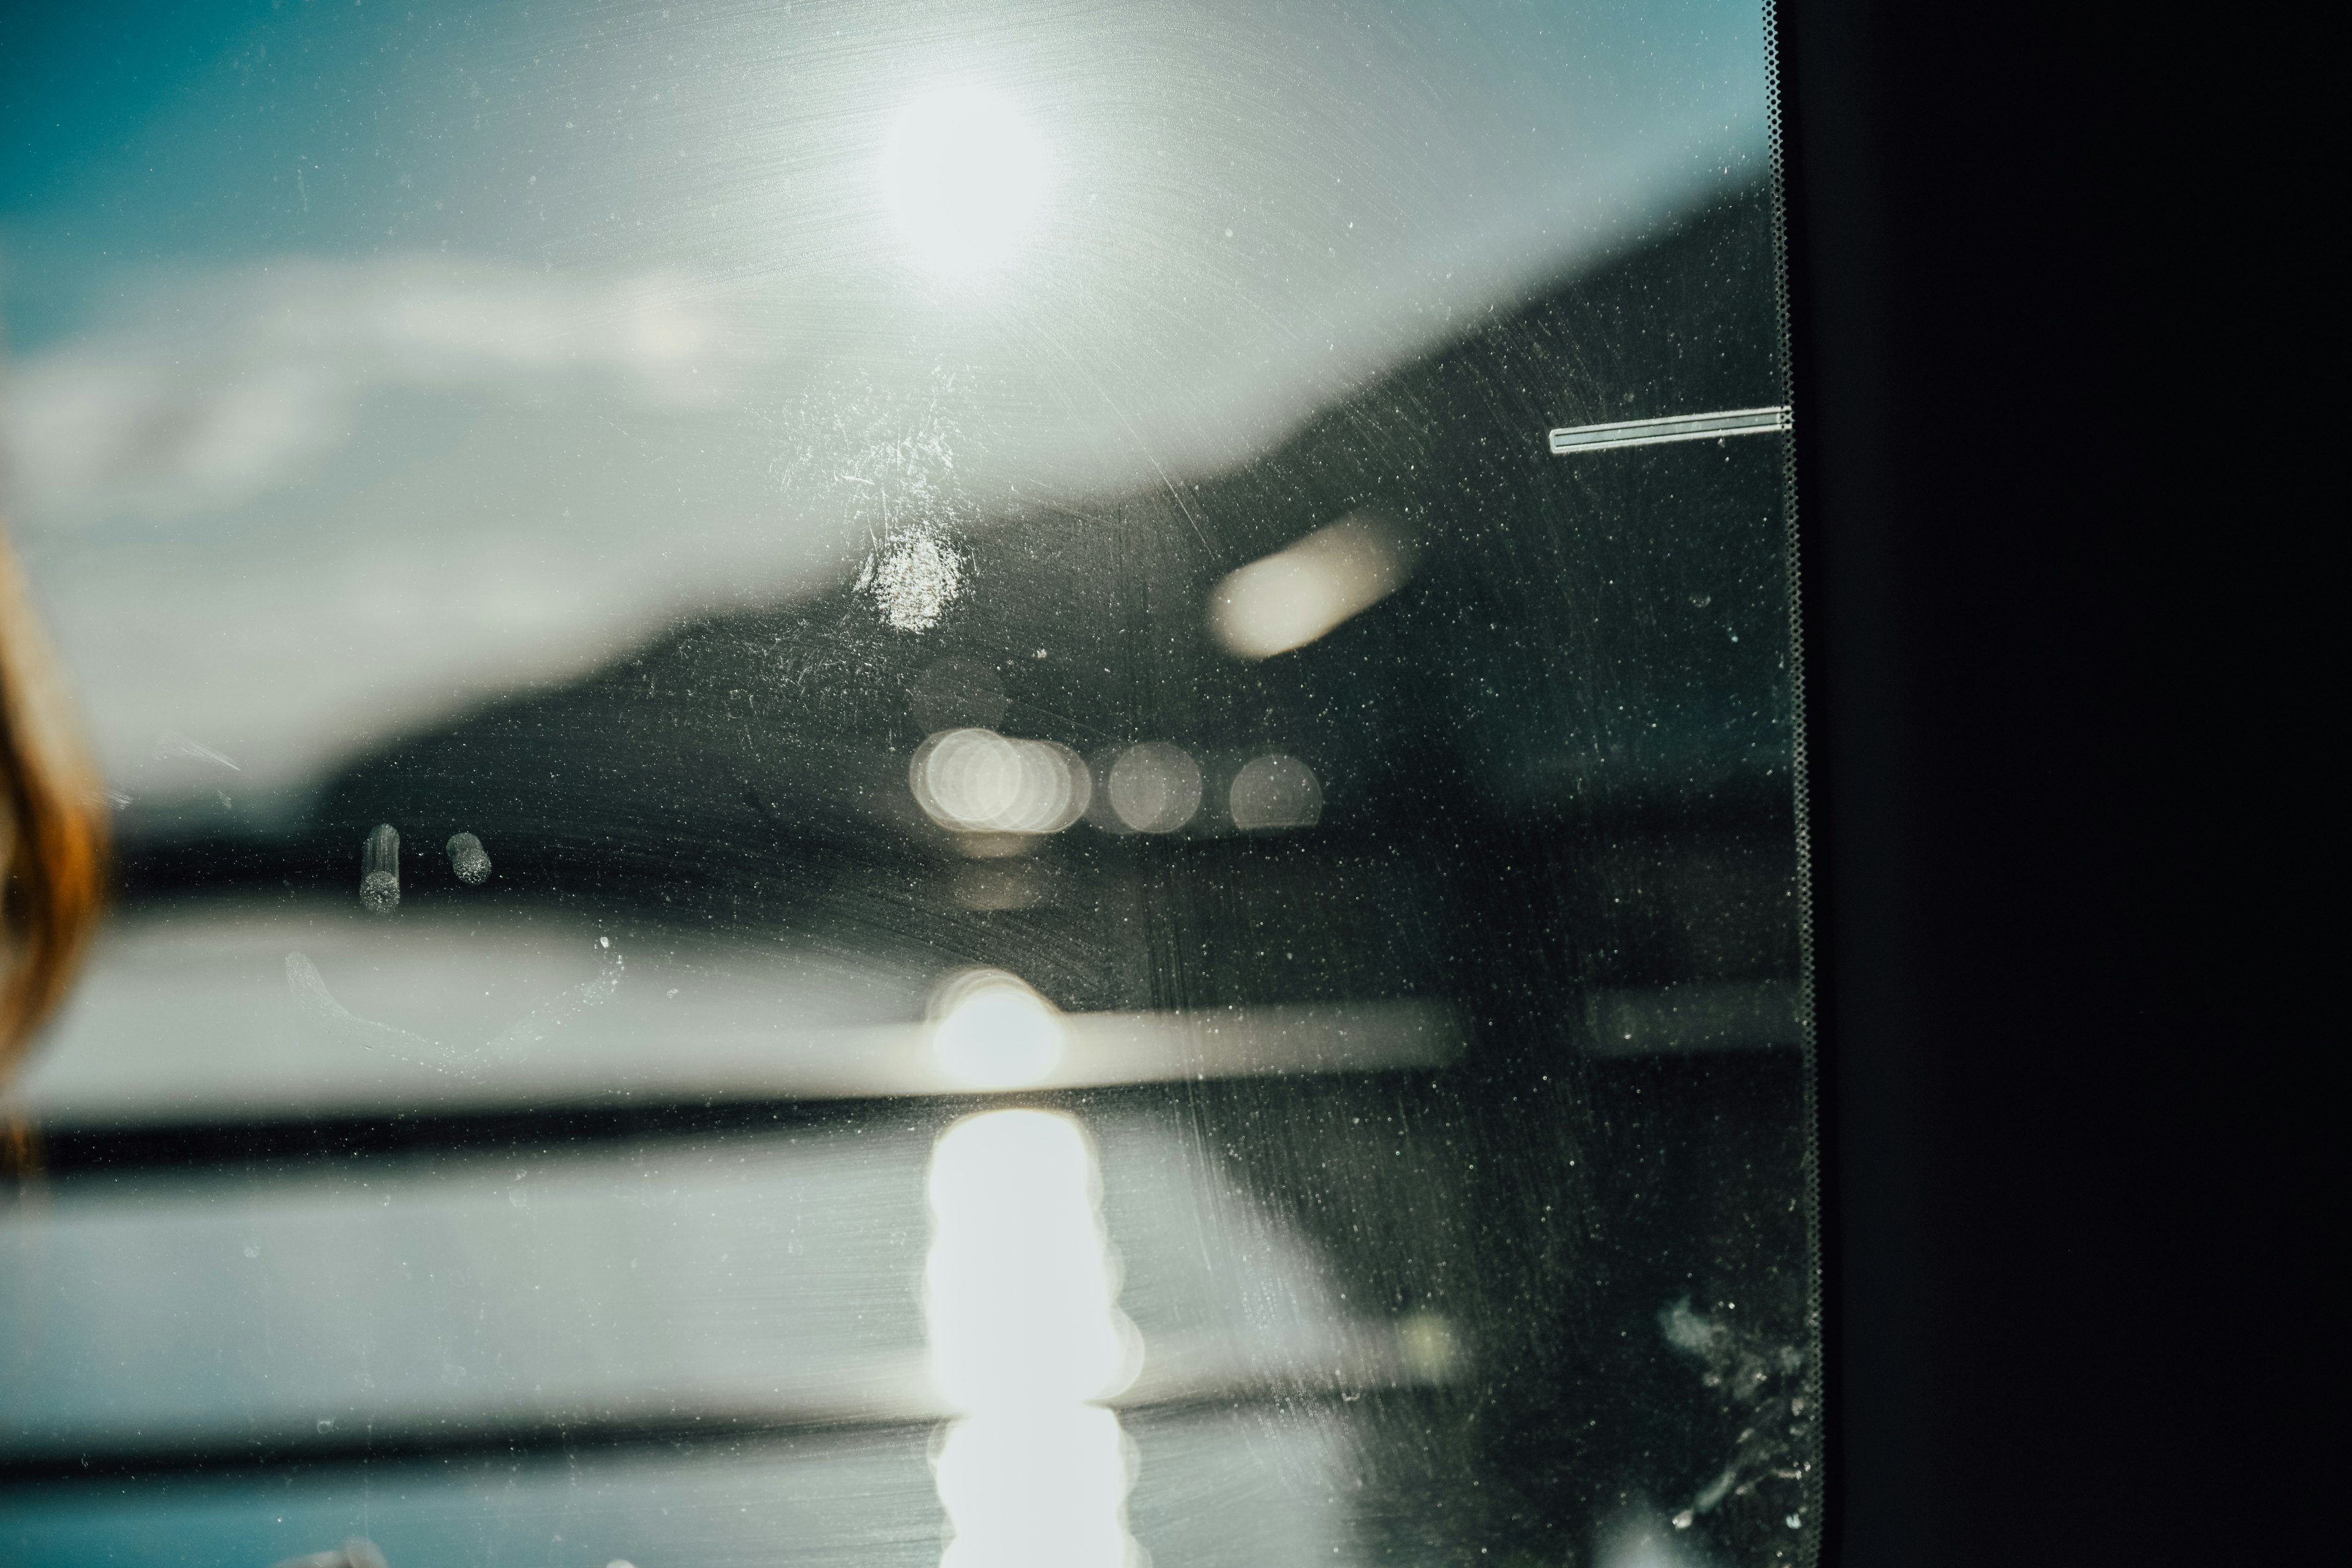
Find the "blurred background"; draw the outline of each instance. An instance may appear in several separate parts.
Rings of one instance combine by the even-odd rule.
[[[1783,482],[1762,17],[1742,5],[153,6],[18,23],[0,151],[0,491],[103,764],[122,853],[117,916],[82,989],[15,1095],[45,1151],[0,1221],[0,1543],[29,1562],[743,1563],[1773,1563],[1810,1554],[1817,1478]],[[1733,435],[1554,453],[1553,430],[1764,410]]]

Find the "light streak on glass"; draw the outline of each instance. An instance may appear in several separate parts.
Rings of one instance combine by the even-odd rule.
[[[1126,1527],[1125,1501],[1134,1478],[1134,1450],[1106,1401],[1131,1384],[1141,1368],[1141,1338],[1117,1306],[1118,1275],[1100,1214],[1100,1180],[1093,1143],[1077,1121],[1059,1113],[1016,1109],[974,1115],[951,1126],[934,1145],[928,1181],[933,1236],[925,1272],[924,1300],[932,1375],[941,1397],[961,1414],[947,1426],[934,1454],[935,1479],[952,1533],[941,1568],[1138,1568],[1146,1559]]]
[[[1411,578],[1411,553],[1396,533],[1372,518],[1357,514],[1322,528],[1279,552],[1238,569],[1221,581],[1210,602],[1210,629],[1221,647],[1237,658],[1258,661],[1312,643],[1396,592]]]

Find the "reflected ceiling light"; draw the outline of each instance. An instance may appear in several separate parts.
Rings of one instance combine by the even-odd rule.
[[[1234,826],[1246,830],[1308,826],[1319,821],[1323,795],[1314,771],[1298,759],[1272,752],[1249,762],[1236,773],[1229,791],[1229,813]]]
[[[961,85],[931,91],[901,110],[886,134],[878,166],[882,194],[891,219],[916,265],[940,277],[970,278],[1009,259],[1026,236],[1045,196],[1048,175],[1045,145],[1010,100],[986,89]]]
[[[996,969],[973,969],[952,975],[933,994],[930,1048],[940,1068],[960,1083],[977,1089],[1017,1089],[1041,1081],[1061,1062],[1066,1036],[1058,1009],[1016,976]]]
[[[1211,597],[1210,616],[1212,634],[1228,652],[1245,659],[1261,659],[1309,644],[1392,594],[1410,578],[1411,561],[1403,542],[1392,530],[1360,513],[1318,531],[1287,548],[1244,567],[1225,577]]]
[[[1196,762],[1181,748],[1163,742],[1145,742],[1127,749],[1111,766],[1106,788],[1111,807],[1120,823],[1138,832],[1170,833],[1183,827],[1196,815],[1202,797],[1202,775]]]
[[[1060,832],[1085,813],[1092,795],[1091,772],[1076,753],[1055,742],[1009,739],[989,729],[967,728],[942,731],[929,738],[909,761],[908,783],[917,802],[934,823],[957,831],[1038,835]]]

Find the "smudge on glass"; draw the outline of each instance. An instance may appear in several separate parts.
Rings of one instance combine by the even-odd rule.
[[[400,901],[399,852],[400,841],[397,830],[389,824],[381,824],[369,833],[362,848],[362,873],[359,900],[370,912],[381,915],[394,912]]]

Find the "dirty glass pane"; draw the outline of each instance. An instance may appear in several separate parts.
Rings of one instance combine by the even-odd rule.
[[[56,10],[0,55],[5,500],[110,788],[121,892],[82,987],[12,1095],[14,1167],[0,1225],[0,1558],[55,1564],[1599,1564],[1612,1568],[1810,1562],[1820,1491],[1786,445],[1765,23],[1753,3],[803,4],[152,6],[136,24]]]

